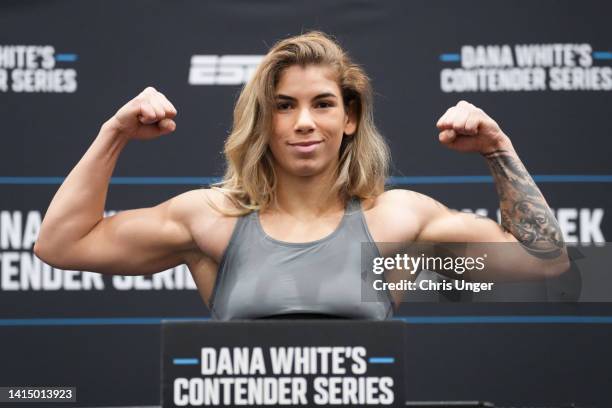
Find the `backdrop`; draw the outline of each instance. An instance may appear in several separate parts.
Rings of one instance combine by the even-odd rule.
[[[334,35],[371,77],[375,91],[375,121],[393,149],[393,185],[429,194],[452,208],[475,211],[496,219],[498,200],[485,161],[478,155],[453,152],[438,144],[435,122],[446,109],[463,98],[482,108],[501,125],[554,210],[568,242],[603,243],[612,232],[607,212],[612,203],[610,153],[612,85],[612,33],[609,2],[546,0],[526,3],[476,0],[396,1],[238,1],[146,0],[32,1],[3,1],[0,10],[0,290],[0,385],[74,385],[81,405],[159,405],[159,324],[162,318],[205,318],[209,315],[184,265],[150,277],[110,277],[86,272],[56,270],[41,262],[31,253],[43,214],[60,183],[92,142],[102,123],[149,84],[163,91],[179,110],[176,133],[155,141],[130,143],[119,160],[107,200],[108,211],[149,206],[210,182],[223,173],[222,144],[231,127],[231,112],[239,91],[266,50],[279,39],[315,28]],[[573,401],[586,406],[611,406],[609,341],[612,334],[612,307],[608,304],[458,304],[406,303],[397,315],[412,324],[415,343],[406,347],[414,368],[409,374],[409,399],[488,399],[501,404],[552,404]]]

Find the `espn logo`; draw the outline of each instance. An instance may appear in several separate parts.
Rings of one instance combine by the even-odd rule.
[[[246,83],[254,72],[264,55],[193,55],[191,59],[191,64],[188,81],[190,85],[238,85]]]

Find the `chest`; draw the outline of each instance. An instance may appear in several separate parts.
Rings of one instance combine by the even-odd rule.
[[[192,226],[194,238],[198,245],[199,251],[191,256],[188,265],[200,292],[204,300],[208,303],[216,278],[218,267],[230,241],[238,218],[224,217],[213,221],[202,219],[195,222]],[[398,211],[388,206],[374,206],[363,210],[363,216],[368,232],[374,242],[408,242],[416,240],[419,230],[417,219],[410,211]],[[338,216],[336,220],[328,219],[323,222],[310,225],[302,224],[280,219],[273,220],[269,223],[262,222],[261,226],[265,233],[274,239],[287,242],[308,242],[323,239],[334,232],[342,220],[342,216]]]
[[[416,216],[410,211],[404,210],[398,210],[388,206],[375,206],[362,210],[365,224],[374,242],[406,242],[415,241],[419,232],[419,223]],[[292,243],[318,241],[334,233],[342,221],[342,213],[313,222],[297,222],[293,220],[284,218],[258,217],[257,222],[263,233],[272,239]],[[201,253],[218,265],[230,241],[238,218],[230,217],[224,217],[211,221],[203,219],[197,220],[192,227],[193,234]]]

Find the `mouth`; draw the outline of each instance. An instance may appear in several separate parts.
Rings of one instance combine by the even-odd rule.
[[[319,140],[314,140],[310,141],[304,141],[302,142],[288,143],[292,146],[308,146],[315,145],[321,143],[321,141]]]
[[[293,149],[300,153],[308,153],[313,152],[322,141],[320,140],[313,140],[311,141],[304,141],[293,143],[289,143],[289,146]]]

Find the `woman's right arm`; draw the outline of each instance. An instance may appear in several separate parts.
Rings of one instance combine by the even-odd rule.
[[[188,227],[188,220],[193,204],[193,192],[180,195],[154,207],[124,211],[110,217],[103,216],[109,182],[119,155],[130,139],[151,139],[174,131],[176,110],[164,95],[151,88],[147,88],[142,93],[122,107],[113,117],[103,124],[98,135],[86,153],[66,178],[55,195],[45,215],[34,250],[37,256],[50,265],[64,269],[83,270],[114,274],[147,274],[161,271],[183,263],[185,254],[194,249],[195,244]]]

